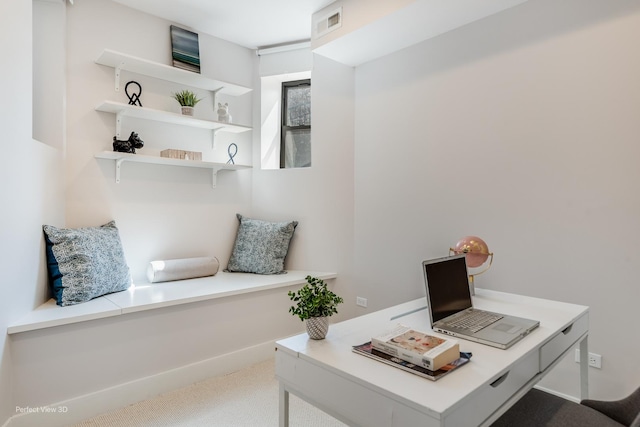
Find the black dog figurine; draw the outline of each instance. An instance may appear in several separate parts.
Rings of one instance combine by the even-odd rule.
[[[113,140],[113,151],[118,152],[130,153],[135,154],[136,152],[135,150],[144,147],[144,142],[139,138],[138,133],[132,132],[128,140],[118,140],[114,135]]]

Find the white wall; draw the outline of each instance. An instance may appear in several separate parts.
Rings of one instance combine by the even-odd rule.
[[[64,200],[62,194],[62,152],[32,139],[32,24],[32,1],[19,2],[1,2],[0,7],[0,47],[3,53],[3,60],[0,72],[4,86],[4,96],[12,102],[4,102],[0,108],[3,136],[0,143],[3,148],[3,165],[0,171],[2,202],[3,207],[0,211],[0,233],[2,240],[0,247],[1,266],[4,273],[0,289],[6,297],[0,300],[0,399],[0,425],[15,413],[12,396],[12,388],[16,382],[12,369],[11,342],[5,332],[7,327],[40,303],[45,296],[42,292],[46,278],[42,224],[60,221],[63,215]],[[58,7],[65,7],[61,2]]]
[[[262,54],[259,58],[259,73],[260,81],[257,86],[260,90],[260,111],[258,124],[260,139],[260,158],[257,164],[263,169],[280,169],[280,138],[282,107],[281,103],[282,95],[282,82],[306,79],[310,78],[313,61],[313,55],[309,49],[305,48],[271,54]]]
[[[17,67],[2,67],[8,91],[20,101],[2,116],[14,118],[5,125],[4,199],[16,209],[2,211],[3,237],[2,258],[7,274],[0,286],[16,298],[0,302],[0,329],[46,299],[41,224],[50,223],[71,226],[95,225],[116,219],[133,273],[139,279],[149,259],[215,254],[226,264],[237,225],[234,214],[239,212],[267,219],[298,219],[287,267],[338,271],[335,289],[346,301],[337,320],[368,311],[355,307],[355,295],[368,298],[370,311],[424,295],[420,260],[445,254],[458,237],[473,233],[485,237],[497,258],[491,270],[476,279],[479,286],[591,305],[590,349],[604,356],[602,371],[590,370],[593,397],[616,397],[636,386],[634,330],[626,326],[639,292],[634,280],[638,259],[633,243],[638,240],[637,149],[640,62],[634,42],[640,35],[640,8],[635,1],[601,2],[536,0],[355,69],[315,55],[312,73],[313,168],[286,170],[256,170],[220,175],[217,190],[211,190],[208,172],[125,164],[121,184],[114,184],[114,164],[94,159],[95,152],[110,149],[116,118],[93,110],[104,98],[126,102],[123,93],[113,92],[113,70],[92,63],[104,47],[169,63],[168,22],[101,0],[86,0],[68,8],[68,82],[66,198],[57,179],[62,153],[31,140],[30,49],[31,4],[2,4],[2,46]],[[258,296],[134,316],[63,327],[54,331],[20,334],[0,346],[0,421],[13,414],[13,404],[50,403],[223,354],[251,344],[224,340],[226,332],[254,320],[244,314],[268,301],[268,325],[252,342],[262,343],[302,328],[286,311],[287,302],[274,292]],[[202,34],[203,73],[255,88],[260,83],[256,56],[250,51]],[[178,143],[206,151],[210,134],[154,124],[124,122],[123,133],[138,129],[151,153]],[[219,139],[211,158],[226,160],[226,145],[237,141],[241,163],[259,165],[259,132]],[[166,94],[180,88],[137,76],[144,89],[143,105],[161,109],[173,108]],[[229,99],[235,123],[259,123],[259,93]],[[43,338],[66,343],[51,355],[64,368],[76,367],[81,374],[71,379],[32,358],[48,349],[31,340]],[[544,385],[577,396],[576,365],[567,360]],[[114,355],[128,353],[127,362],[114,362]],[[99,340],[88,326],[96,327],[107,340]],[[197,108],[197,115],[213,115],[213,110]],[[14,383],[15,399],[7,398]],[[66,222],[61,216],[66,202]]]
[[[117,221],[128,262],[135,280],[143,278],[147,263],[152,259],[211,255],[219,257],[222,266],[226,265],[237,227],[236,211],[250,215],[251,173],[220,173],[217,190],[212,189],[210,171],[160,167],[153,165],[123,165],[122,184],[114,183],[114,162],[98,161],[93,157],[99,151],[110,150],[115,128],[115,116],[95,111],[94,107],[105,99],[127,102],[124,92],[114,92],[114,69],[93,63],[103,49],[108,48],[164,63],[170,62],[169,22],[140,13],[106,0],[89,0],[67,7],[67,66],[68,106],[67,115],[66,198],[57,192],[57,206],[66,207],[66,222],[62,216],[46,222],[71,227],[99,225],[111,219]],[[242,348],[264,343],[298,330],[300,326],[290,319],[286,298],[279,303],[274,291],[247,297],[232,298],[222,303],[211,302],[131,316],[121,321],[99,321],[12,336],[13,399],[2,400],[22,407],[52,404],[211,359]],[[146,143],[141,153],[157,153],[166,147],[200,149],[205,159],[226,161],[226,144],[231,141],[239,143],[238,163],[252,164],[252,135],[217,138],[217,150],[211,150],[211,133],[123,119],[123,134],[138,130]],[[203,74],[219,73],[214,77],[252,87],[256,58],[252,51],[201,34],[200,40]],[[143,87],[142,102],[147,107],[169,110],[174,107],[169,93],[181,88],[175,85],[123,72],[122,86],[130,79],[138,80]],[[33,271],[40,257],[14,264],[41,276],[37,284],[21,270],[15,286],[28,289],[22,293],[30,297],[29,305],[22,304],[20,316],[47,299],[44,271]],[[269,305],[280,317],[272,320],[249,341],[226,336],[246,327],[245,311],[272,299]],[[45,253],[41,244],[42,208],[34,203],[36,220],[27,220],[28,234],[18,226],[12,232],[38,237],[23,245],[35,254]],[[236,123],[252,124],[252,98],[251,94],[229,100]],[[213,105],[210,98],[197,105],[196,115],[214,118]],[[22,171],[17,176],[28,174],[30,181],[41,179],[46,169],[41,167]],[[30,94],[31,80],[29,75],[23,89]],[[30,135],[31,123],[26,119],[26,134]],[[27,187],[26,194],[39,194]],[[26,216],[20,209],[15,214]]]
[[[420,260],[443,255],[462,235],[477,234],[485,239],[496,256],[492,269],[476,278],[476,286],[590,305],[590,350],[603,355],[603,370],[590,369],[592,397],[620,397],[640,384],[640,372],[635,368],[638,349],[633,315],[640,293],[636,278],[640,257],[635,244],[640,237],[639,147],[640,121],[640,58],[636,44],[640,36],[640,5],[633,1],[610,2],[537,0],[522,5],[360,67],[356,68],[355,167],[355,269],[354,292],[368,299],[371,311],[425,295]],[[571,357],[543,384],[558,391],[578,397],[577,367]]]
[[[66,61],[61,60],[66,57],[66,9],[64,0],[33,0],[33,21],[33,138],[58,149],[63,150],[65,141],[66,77]]]
[[[237,228],[236,212],[264,219],[294,218],[300,222],[293,241],[287,267],[344,272],[348,278],[353,250],[353,113],[354,69],[320,58],[313,67],[321,72],[314,81],[313,124],[318,127],[313,154],[314,166],[303,171],[263,171],[258,168],[245,172],[220,174],[216,190],[211,189],[210,174],[199,170],[123,164],[121,184],[114,183],[114,163],[93,158],[98,151],[110,150],[115,128],[115,116],[93,110],[104,98],[127,103],[124,92],[114,92],[113,69],[93,63],[104,47],[164,63],[170,62],[169,23],[106,0],[85,0],[67,8],[67,127],[65,183],[66,218],[48,222],[73,227],[98,225],[114,218],[119,228],[127,259],[135,280],[141,278],[150,259],[210,255],[220,257],[221,267],[226,266]],[[12,335],[13,406],[37,406],[63,402],[71,408],[69,418],[46,418],[47,425],[59,424],[144,397],[236,367],[249,359],[228,356],[247,349],[254,358],[271,351],[273,340],[302,331],[304,325],[288,313],[290,303],[283,289],[159,310]],[[226,145],[232,141],[239,144],[239,163],[259,165],[259,131],[238,136],[216,136],[217,148],[210,152],[210,132],[193,131],[150,122],[123,119],[123,136],[136,129],[146,143],[140,153],[154,154],[170,146],[197,149],[214,160],[226,161]],[[200,33],[200,46],[203,74],[258,89],[259,80],[258,57],[251,51]],[[147,107],[169,110],[175,107],[168,95],[179,86],[124,72],[121,83],[134,79],[143,86],[142,103]],[[231,104],[235,123],[248,124],[259,122],[259,89],[250,95],[222,100]],[[40,281],[31,292],[38,293],[33,306],[46,300],[46,284]],[[213,117],[213,109],[204,101],[196,107],[196,115]],[[350,308],[345,308],[341,315],[348,316]],[[241,333],[252,328],[251,336]],[[336,282],[335,289],[347,285]]]
[[[331,14],[340,7],[342,8],[342,26],[316,38],[317,30],[312,28],[312,35],[311,46],[314,50],[338,38],[343,37],[358,29],[387,16],[415,2],[415,0],[398,0],[391,2],[383,0],[337,0],[328,6],[313,14],[312,23],[318,22]]]
[[[115,162],[94,159],[96,153],[112,149],[112,139],[115,134],[115,115],[93,110],[103,99],[128,103],[124,88],[128,81],[135,80],[142,85],[141,101],[144,107],[179,112],[179,104],[171,98],[171,93],[184,88],[183,86],[123,71],[120,92],[114,92],[114,69],[93,63],[104,49],[111,49],[160,63],[171,64],[170,22],[143,13],[106,0],[87,0],[68,8],[68,75],[69,97],[68,108],[67,227],[100,225],[114,218],[119,228],[126,256],[135,281],[145,278],[146,267],[151,260],[200,256],[216,256],[225,268],[237,227],[236,211],[247,215],[251,213],[251,170],[218,173],[217,188],[211,189],[211,170],[126,163],[122,166],[121,183],[116,184],[114,178]],[[236,164],[252,165],[252,132],[237,134],[217,133],[215,150],[211,148],[212,131],[141,120],[123,118],[121,140],[135,130],[146,143],[137,153],[157,156],[165,148],[179,148],[203,152],[203,160],[225,163],[228,159],[227,146],[233,141],[239,146],[235,159]],[[257,59],[252,51],[201,33],[199,39],[202,75],[253,88],[253,72]],[[255,94],[251,93],[238,97],[218,96],[218,101],[229,103],[234,123],[252,126],[252,104]],[[211,92],[195,88],[196,93],[205,98],[195,108],[195,117],[217,120]]]
[[[290,268],[339,272],[333,289],[348,301],[338,309],[340,314],[333,321],[353,316],[356,312],[355,297],[351,290],[351,280],[353,249],[353,200],[354,80],[354,69],[314,54],[311,76],[312,86],[311,106],[312,116],[312,166],[308,168],[280,169],[253,169],[253,210],[256,217],[284,220],[291,219],[299,221],[287,258]],[[260,164],[260,151],[255,149],[254,164]],[[260,143],[260,133],[254,132],[257,147]],[[269,73],[275,74],[279,71],[269,66]],[[291,68],[283,67],[280,72],[287,72]],[[275,62],[275,56],[270,59],[272,66]],[[262,103],[258,102],[255,108],[259,109]]]
[[[260,167],[263,169],[280,169],[282,112],[282,86],[283,82],[310,79],[311,73],[309,68],[309,71],[296,73],[280,74],[272,76],[261,77],[260,85],[261,95],[260,154]]]

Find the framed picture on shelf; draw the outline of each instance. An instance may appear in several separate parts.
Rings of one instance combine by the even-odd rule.
[[[172,58],[174,67],[183,69],[197,73],[200,73],[200,68],[199,45],[198,34],[172,25],[170,27],[172,50]]]

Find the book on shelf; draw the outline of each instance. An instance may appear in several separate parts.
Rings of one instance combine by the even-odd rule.
[[[435,371],[459,358],[460,351],[458,342],[451,339],[447,339],[417,331],[410,327],[399,324],[397,326],[379,336],[372,338],[372,345],[375,349],[417,365],[421,366],[430,370]]]
[[[443,366],[440,369],[433,371],[418,365],[414,364],[380,351],[372,347],[371,341],[366,343],[354,346],[352,350],[356,353],[395,367],[433,381],[437,380],[469,362],[472,353],[459,353],[458,358],[450,363]]]

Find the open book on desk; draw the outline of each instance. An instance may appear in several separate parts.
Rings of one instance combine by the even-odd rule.
[[[414,374],[435,381],[469,362],[472,353],[466,353],[460,352],[460,358],[446,365],[435,371],[433,371],[406,361],[373,348],[371,342],[367,342],[353,347],[354,352]]]

